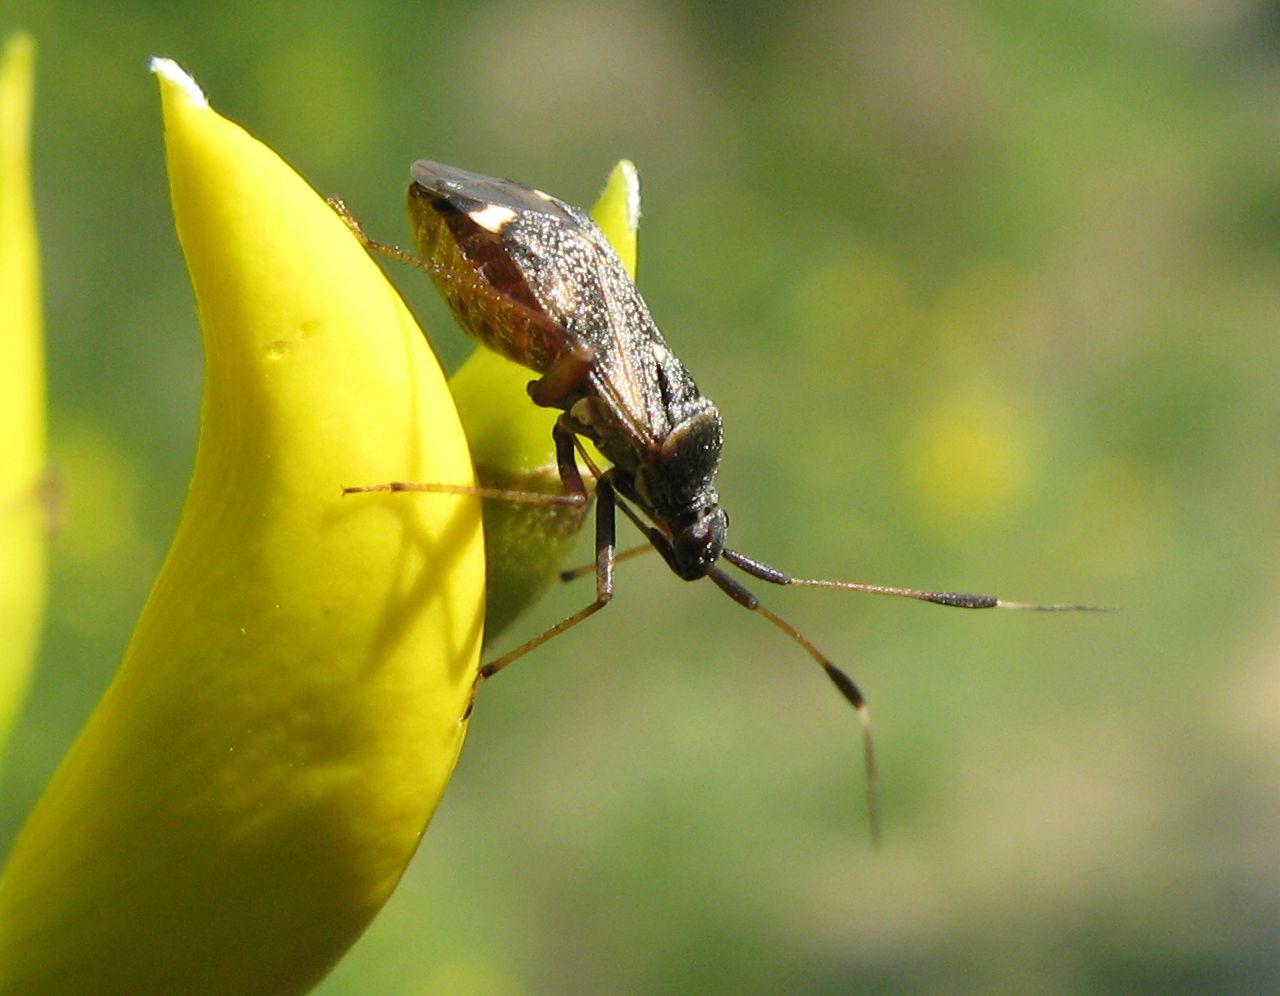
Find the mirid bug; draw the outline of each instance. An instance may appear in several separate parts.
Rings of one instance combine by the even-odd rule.
[[[527,385],[533,403],[561,411],[552,433],[564,495],[551,497],[479,490],[489,498],[585,504],[589,497],[579,466],[580,459],[596,480],[595,599],[583,609],[480,668],[476,685],[604,607],[614,595],[615,511],[621,509],[679,578],[690,582],[706,577],[742,607],[757,612],[802,647],[820,666],[858,715],[863,735],[869,810],[873,836],[878,836],[876,761],[866,700],[858,685],[808,638],[771,610],[720,565],[725,562],[766,583],[877,593],[969,609],[1004,608],[1044,611],[1089,610],[1083,605],[1033,605],[982,595],[796,577],[726,546],[728,520],[715,485],[724,437],[720,414],[664,340],[637,289],[602,232],[582,210],[529,186],[420,160],[412,165],[407,201],[419,257],[371,242],[339,204],[339,210],[366,246],[425,268],[466,333],[482,344],[540,375]],[[350,488],[346,491],[460,491],[447,485],[396,482]],[[605,470],[595,466],[581,442],[587,440],[611,463]]]

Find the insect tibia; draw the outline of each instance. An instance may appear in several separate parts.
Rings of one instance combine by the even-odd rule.
[[[366,251],[377,253],[426,271],[430,273],[435,270],[431,263],[398,247],[377,242],[365,233],[359,222],[340,198],[330,197],[325,200],[338,215]]]
[[[327,197],[326,201],[361,244],[367,248],[372,248],[378,246],[363,230],[359,222],[341,199],[336,197]]]
[[[481,498],[524,504],[582,506],[590,499],[586,493],[572,493],[552,494],[537,492],[527,492],[491,487],[415,482],[392,481],[373,485],[343,487],[342,494],[388,493],[411,492],[477,496]]]

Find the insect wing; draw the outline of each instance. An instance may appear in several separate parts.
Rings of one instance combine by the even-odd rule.
[[[501,233],[517,211],[482,200],[478,193],[502,182],[479,176],[480,184],[464,184],[460,178],[473,175],[442,166],[444,180],[424,168],[436,164],[416,163],[412,172],[432,181],[433,187],[415,181],[409,188],[407,201],[415,242],[436,287],[466,332],[486,347],[535,372],[546,373],[560,357],[579,348],[561,325],[548,316],[525,280]]]
[[[569,227],[579,222],[567,209],[567,205],[552,196],[512,180],[490,177],[432,161],[420,160],[412,165],[410,172],[414,181],[433,196],[449,203],[459,212],[467,214],[488,209],[494,211],[495,218],[505,215],[508,220],[521,213],[542,213]],[[489,231],[500,231],[499,226],[495,225]]]
[[[590,385],[630,435],[648,446],[668,421],[657,384],[658,356],[669,354],[627,272],[603,234],[585,213],[540,191],[512,181],[493,178],[428,161],[418,161],[411,170],[410,204],[419,248],[432,264],[437,285],[466,330],[486,346],[537,372],[545,373],[564,355],[591,356]]]

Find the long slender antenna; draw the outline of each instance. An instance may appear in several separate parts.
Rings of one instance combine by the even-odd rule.
[[[1048,612],[1115,612],[1117,607],[1096,606],[1077,604],[1039,604],[1019,602],[982,594],[935,591],[867,583],[797,578],[736,551],[725,549],[722,554],[724,558],[750,575],[766,582],[782,586],[796,586],[868,593],[903,598],[968,609],[982,609],[999,608],[1025,611]]]
[[[878,846],[882,838],[879,806],[878,771],[870,715],[865,696],[855,682],[802,633],[760,602],[758,598],[739,582],[712,565],[706,573],[716,585],[737,603],[750,611],[758,613],[798,644],[818,663],[841,694],[855,710],[862,732],[869,825],[873,845]],[[619,500],[615,503],[648,538],[655,547],[667,541],[660,532],[643,521],[629,503]]]
[[[879,808],[878,773],[870,716],[865,697],[855,682],[797,629],[761,603],[758,598],[734,579],[713,566],[706,573],[718,587],[743,607],[761,615],[803,648],[821,667],[843,696],[855,710],[861,728],[863,743],[868,813],[872,843],[878,847],[881,840],[881,824]]]

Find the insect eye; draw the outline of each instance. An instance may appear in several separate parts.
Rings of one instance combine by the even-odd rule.
[[[687,580],[703,577],[709,568],[720,556],[723,551],[726,533],[726,519],[723,512],[717,505],[708,512],[700,514],[676,533],[672,541],[678,573]]]

